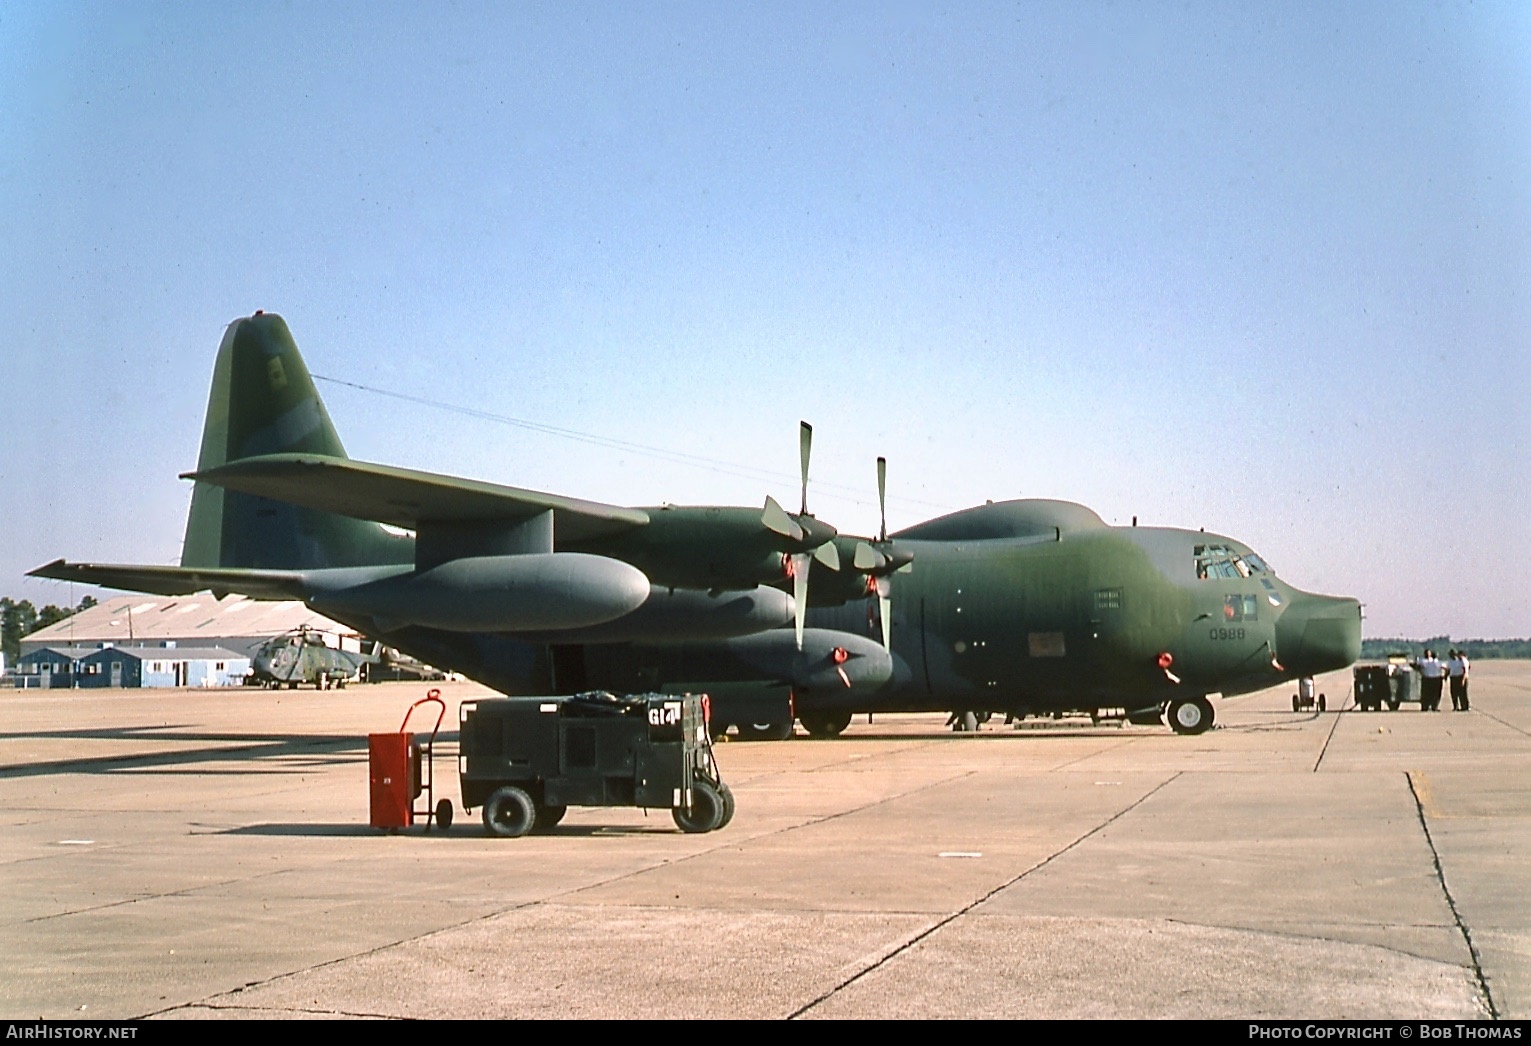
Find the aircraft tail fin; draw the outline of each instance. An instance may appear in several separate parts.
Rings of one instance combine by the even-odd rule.
[[[346,453],[285,321],[278,315],[259,312],[229,324],[216,357],[197,471],[205,471],[249,456],[284,452],[308,452],[344,458]],[[194,486],[181,559],[182,567],[292,569],[374,565],[411,560],[410,544],[388,535],[378,524],[291,505],[198,482]]]

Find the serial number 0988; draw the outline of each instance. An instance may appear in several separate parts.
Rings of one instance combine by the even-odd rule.
[[[1242,628],[1217,627],[1209,630],[1209,638],[1213,640],[1242,640],[1246,638],[1246,630]]]

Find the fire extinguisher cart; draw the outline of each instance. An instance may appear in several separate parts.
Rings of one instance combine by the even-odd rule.
[[[370,823],[372,827],[392,832],[413,825],[416,817],[423,817],[428,832],[433,823],[443,831],[450,828],[453,818],[453,807],[449,798],[434,801],[434,746],[445,712],[445,703],[436,689],[431,689],[426,697],[416,702],[407,710],[398,732],[370,734],[368,738],[370,791]],[[422,743],[406,730],[411,716],[416,709],[427,704],[437,705],[438,716],[428,740]],[[426,797],[426,809],[417,811],[413,804],[423,793]]]

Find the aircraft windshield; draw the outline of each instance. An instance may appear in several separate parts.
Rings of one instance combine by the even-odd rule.
[[[1224,544],[1206,544],[1193,547],[1197,579],[1236,579],[1271,573],[1270,568],[1260,557],[1251,552],[1241,552]]]

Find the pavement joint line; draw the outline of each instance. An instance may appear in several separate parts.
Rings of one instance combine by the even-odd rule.
[[[1479,952],[1473,940],[1471,932],[1460,912],[1445,878],[1443,866],[1428,823],[1423,799],[1413,771],[1405,771],[1411,794],[1415,803],[1417,816],[1426,841],[1429,847],[1436,876],[1449,909],[1468,949],[1474,975],[1491,1019],[1498,1020],[1500,1016],[1483,968]]]
[[[1478,709],[1470,709],[1469,714],[1476,713],[1484,716],[1524,736],[1531,737],[1531,733],[1488,712]]]
[[[1337,711],[1317,759],[1314,764],[1312,772],[1317,773],[1337,730],[1351,695],[1347,694],[1340,710]]]
[[[1052,773],[1066,770],[1073,766],[1086,760],[1095,758],[1108,752],[1132,744],[1141,739],[1142,735],[1136,735],[1122,738],[1095,751],[1081,755],[1073,759],[1058,765],[1045,772]]]
[[[865,967],[786,1016],[788,1020],[796,1019],[932,935],[1032,873],[1041,869],[1103,830],[1143,804],[1154,795],[1183,775],[1183,771],[1177,771],[1113,815],[1051,854],[960,908],[950,913],[888,952],[874,963]]]
[[[543,902],[539,899],[520,903],[464,919],[458,922],[387,942],[356,952],[284,971],[231,988],[221,990],[200,999],[183,1002],[148,1012],[129,1019],[141,1020],[192,1007],[223,1008],[227,1005],[210,1001],[279,982],[303,974],[381,953],[401,945],[423,940],[518,910],[531,908]],[[257,1010],[262,1007],[226,1007]]]
[[[401,1020],[409,1019],[396,1014],[286,1006],[274,1006],[266,1007],[200,1003],[190,1003],[178,1006],[172,1010],[158,1011],[162,1013],[169,1013],[179,1009],[202,1008],[222,1012],[299,1014],[360,1019]]]
[[[23,925],[45,922],[50,920],[87,914],[135,904],[191,895],[203,890],[219,888],[235,884],[246,883],[290,872],[290,868],[268,870],[251,875],[232,878],[210,883],[204,883],[182,889],[142,895],[85,907],[38,916],[22,920]]]
[[[1381,944],[1328,935],[1302,933],[1264,926],[1250,926],[1238,924],[1205,923],[1165,916],[1163,922],[1191,927],[1224,930],[1277,937],[1287,940],[1314,942],[1347,946],[1373,948],[1395,955],[1453,967],[1460,969],[1458,965],[1435,957],[1389,944]],[[1380,929],[1384,931],[1401,927],[1407,929],[1447,930],[1456,929],[1455,923],[1441,922],[1397,924],[1371,922],[1354,924],[1359,927]]]

